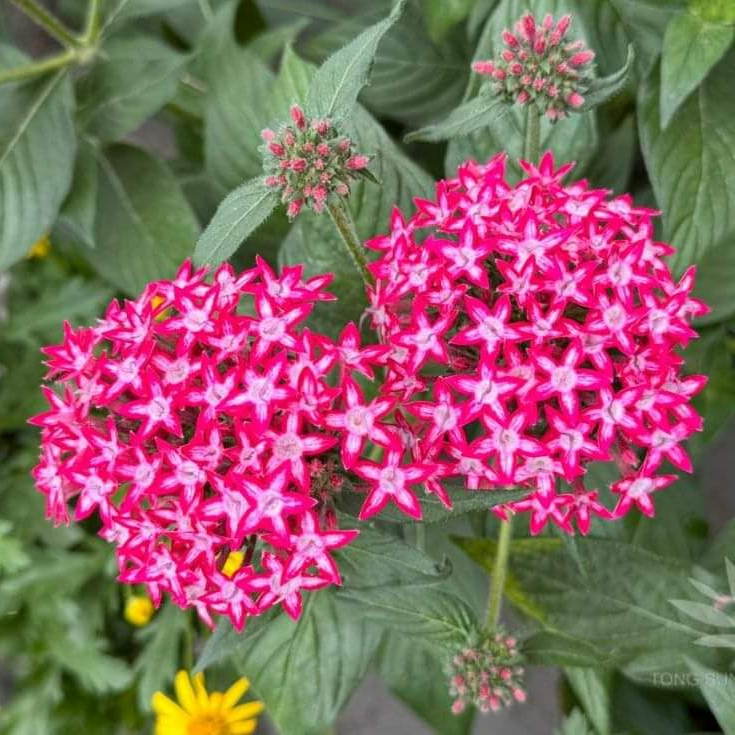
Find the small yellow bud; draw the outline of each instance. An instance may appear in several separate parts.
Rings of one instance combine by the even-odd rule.
[[[244,553],[241,551],[232,551],[228,556],[223,567],[222,572],[225,576],[230,577],[232,576],[242,567],[244,559]]]
[[[43,258],[47,256],[51,248],[51,241],[48,233],[46,233],[31,247],[26,256],[28,258]]]
[[[147,625],[150,621],[154,612],[153,602],[146,596],[142,595],[133,595],[127,601],[125,606],[124,615],[125,619],[131,624],[140,627]]]

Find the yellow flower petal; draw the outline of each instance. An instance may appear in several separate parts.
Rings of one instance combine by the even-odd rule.
[[[235,682],[224,694],[224,707],[230,708],[237,704],[237,703],[247,691],[250,685],[248,679],[244,677],[242,677]]]
[[[177,698],[182,708],[191,714],[197,713],[199,709],[196,696],[188,673],[182,670],[177,673],[175,679],[174,686]]]
[[[193,677],[194,688],[196,696],[200,709],[209,707],[209,696],[206,689],[204,674],[200,672]]]
[[[256,720],[249,720],[251,721],[241,722],[235,723],[230,725],[230,731],[231,735],[248,735],[254,732],[258,724]]]
[[[151,701],[152,708],[155,713],[160,716],[185,716],[186,714],[180,706],[161,692],[155,692]]]
[[[262,713],[264,706],[262,702],[256,701],[252,701],[238,706],[234,708],[227,714],[228,722],[233,723],[239,720],[248,719],[257,716]]]

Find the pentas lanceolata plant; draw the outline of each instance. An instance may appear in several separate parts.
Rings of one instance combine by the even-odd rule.
[[[329,199],[349,197],[351,183],[369,164],[371,157],[354,152],[354,144],[347,136],[341,135],[332,120],[328,118],[308,118],[299,105],[293,104],[290,109],[292,124],[282,124],[276,132],[269,128],[262,131],[264,142],[264,167],[266,172],[265,185],[280,192],[282,202],[286,204],[288,217],[294,219],[305,205],[319,215],[323,212]]]
[[[476,62],[471,65],[474,71],[492,78],[492,89],[495,94],[500,95],[508,102],[535,106],[552,121],[565,117],[569,111],[580,108],[584,103],[584,94],[591,78],[591,64],[595,53],[585,48],[581,40],[567,42],[565,38],[573,19],[567,15],[554,22],[552,16],[547,14],[539,24],[531,13],[523,16],[516,24],[516,34],[507,29],[503,33],[504,49],[496,59]]]
[[[329,300],[329,275],[303,280],[301,266],[285,268],[280,278],[260,258],[256,267],[237,275],[229,265],[219,266],[212,278],[186,261],[173,280],[152,282],[136,301],[112,302],[97,326],[72,329],[67,323],[62,344],[45,348],[49,378],[60,390],[43,387],[50,409],[30,420],[42,429],[41,459],[34,472],[38,488],[46,495],[48,516],[58,523],[69,521],[68,504],[73,500],[75,520],[98,516],[101,536],[117,546],[121,582],[146,586],[156,606],[166,592],[180,607],[195,607],[204,621],[212,625],[212,614],[227,615],[240,630],[248,616],[260,614],[279,603],[296,619],[302,607],[300,592],[340,583],[340,574],[331,553],[354,539],[358,531],[338,529],[333,500],[344,480],[338,465],[340,441],[347,464],[354,465],[367,439],[391,446],[395,438],[378,421],[393,405],[389,398],[364,403],[352,375],[359,371],[370,378],[387,351],[381,347],[360,348],[356,326],[347,325],[338,343],[302,327],[315,302]],[[229,568],[230,551],[243,554],[243,565]]]
[[[611,198],[606,191],[590,189],[584,181],[562,184],[572,165],[556,168],[549,152],[538,166],[521,161],[526,176],[515,186],[505,180],[506,156],[500,153],[485,165],[469,162],[461,166],[455,178],[437,183],[435,201],[416,200],[417,209],[408,219],[395,210],[390,233],[367,243],[381,255],[370,267],[377,280],[369,295],[372,323],[391,350],[381,396],[401,402],[394,419],[417,465],[433,467],[425,486],[448,504],[441,480],[460,476],[471,491],[521,485],[532,491],[527,498],[493,509],[503,518],[515,512],[529,512],[531,533],[537,534],[550,522],[571,534],[573,522],[586,535],[592,518],[619,519],[633,506],[652,516],[654,494],[676,478],[660,469],[665,459],[683,471],[691,471],[691,461],[680,444],[703,425],[689,401],[705,384],[704,376],[682,376],[679,350],[695,335],[688,320],[707,312],[707,306],[690,296],[695,271],[692,267],[676,282],[664,261],[672,247],[654,240],[652,210],[635,206],[628,195]],[[610,489],[619,497],[615,508],[605,507],[585,478],[591,461],[615,462],[621,477]]]

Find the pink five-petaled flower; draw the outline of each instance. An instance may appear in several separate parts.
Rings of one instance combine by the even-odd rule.
[[[288,266],[279,276],[260,258],[255,267],[238,274],[226,263],[212,275],[186,261],[172,280],[153,281],[135,301],[112,302],[97,326],[74,329],[65,325],[62,344],[46,348],[50,378],[58,381],[57,390],[43,386],[50,409],[30,420],[42,429],[41,458],[33,473],[38,489],[46,495],[48,516],[56,522],[68,522],[71,503],[76,520],[98,516],[101,536],[116,547],[121,582],[144,585],[157,605],[166,593],[181,607],[194,607],[207,625],[214,625],[213,614],[226,615],[239,630],[247,618],[280,603],[295,617],[300,611],[300,592],[340,583],[339,570],[329,551],[349,543],[358,532],[339,529],[334,503],[345,476],[337,467],[340,441],[355,462],[366,440],[389,443],[389,434],[377,423],[395,404],[389,397],[363,405],[352,375],[374,376],[375,367],[384,365],[389,349],[383,345],[362,347],[354,324],[337,342],[302,325],[314,304],[334,298],[325,290],[332,276],[303,277],[303,266]],[[238,550],[247,561],[233,576],[223,573],[230,552]],[[350,430],[335,429],[341,416]]]
[[[707,306],[692,296],[693,269],[675,281],[666,262],[673,248],[653,239],[653,210],[635,206],[628,195],[612,198],[607,191],[590,189],[586,182],[562,183],[572,165],[556,166],[549,152],[538,163],[520,162],[525,176],[515,185],[505,179],[506,155],[499,155],[482,165],[470,161],[459,167],[456,177],[437,183],[435,201],[417,200],[413,216],[391,213],[391,233],[375,237],[366,244],[379,252],[369,267],[377,280],[368,290],[369,314],[380,341],[388,348],[384,379],[376,400],[391,399],[400,407],[393,415],[394,430],[415,462],[436,466],[425,482],[426,490],[448,499],[441,485],[443,478],[462,476],[468,489],[488,490],[514,484],[529,489],[528,497],[493,510],[503,518],[511,512],[529,513],[536,533],[549,521],[569,532],[573,521],[586,534],[592,519],[618,517],[637,504],[648,513],[650,493],[638,482],[629,498],[624,492],[614,514],[585,484],[588,465],[594,461],[613,463],[625,484],[633,475],[662,488],[656,477],[664,460],[687,472],[692,467],[682,443],[703,425],[691,402],[707,381],[703,376],[683,376],[680,351],[695,334],[688,321],[707,312]],[[515,53],[531,40],[547,43],[557,30],[545,22],[541,28],[527,19]]]

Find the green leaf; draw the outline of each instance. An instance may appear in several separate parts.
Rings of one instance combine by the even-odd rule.
[[[436,43],[428,35],[421,5],[415,1],[405,7],[402,17],[384,36],[377,51],[369,85],[362,90],[361,102],[377,116],[388,117],[415,126],[448,115],[461,100],[463,91],[470,72],[466,38],[461,28],[452,29],[440,45]],[[382,18],[390,9],[390,0],[375,0],[370,3],[355,3],[345,6],[359,11],[305,42],[305,52],[310,59],[322,59],[342,47],[358,34]]]
[[[635,128],[635,114],[629,114],[614,127],[608,116],[604,116],[600,121],[601,128],[599,132],[600,144],[596,155],[591,161],[586,172],[586,176],[594,187],[608,188],[618,195],[628,192],[628,186],[638,154],[638,143]]]
[[[309,113],[318,116],[348,118],[351,114],[360,92],[368,82],[378,45],[385,34],[401,16],[407,0],[398,0],[388,17],[365,30],[350,43],[328,58],[319,68],[313,80],[307,96],[306,106]]]
[[[252,180],[232,191],[220,204],[214,216],[197,243],[194,253],[194,261],[199,264],[217,265],[233,255],[243,241],[267,219],[279,202],[278,194],[266,186],[261,177]]]
[[[659,114],[659,88],[658,73],[652,73],[644,85],[639,104],[639,125],[644,156],[657,201],[663,212],[666,239],[678,250],[671,258],[673,269],[679,273],[687,266],[698,261],[719,242],[735,232],[733,221],[735,210],[735,182],[725,163],[735,157],[735,130],[730,122],[735,116],[735,98],[731,93],[731,83],[735,70],[735,51],[727,54],[676,113],[665,131],[661,130]]]
[[[472,9],[475,0],[426,0],[423,8],[426,18],[426,22],[431,38],[436,42],[441,42],[446,35],[450,28],[466,18]]]
[[[245,633],[230,650],[236,669],[251,679],[255,694],[264,702],[266,710],[280,731],[292,735],[321,735],[330,727],[366,672],[380,639],[379,631],[368,625],[352,606],[346,605],[328,589],[308,595],[301,618],[296,623],[283,613],[266,620],[262,618],[250,622]]]
[[[592,80],[585,95],[584,105],[583,109],[590,110],[601,105],[614,96],[618,94],[628,85],[635,61],[635,53],[633,45],[629,45],[627,58],[624,66],[612,74],[606,77]]]
[[[172,277],[183,260],[191,254],[199,232],[199,225],[175,178],[164,164],[138,148],[122,144],[116,144],[98,151],[99,185],[96,212],[95,232],[96,248],[87,251],[86,256],[102,276],[128,295],[138,294],[147,283],[153,280]]]
[[[105,18],[104,26],[105,30],[115,25],[120,25],[131,20],[165,11],[184,4],[190,0],[114,0],[108,3],[109,7],[109,11]]]
[[[735,23],[735,6],[731,0],[689,0],[688,5],[691,13],[707,22],[722,24],[730,24]]]
[[[419,498],[422,510],[422,520],[418,522],[427,524],[446,522],[464,514],[480,510],[487,510],[494,506],[520,499],[528,494],[528,490],[495,490],[488,492],[467,490],[463,487],[455,488],[446,487],[447,492],[452,502],[452,511],[448,510],[435,495],[427,494]],[[345,491],[340,496],[340,509],[349,514],[357,517],[366,496],[355,492]],[[412,525],[418,523],[390,504],[375,518],[379,521]]]
[[[591,668],[567,667],[565,671],[565,675],[590,722],[591,722],[597,735],[608,735],[612,732],[611,701],[610,691],[611,685],[611,678],[610,673]]]
[[[160,42],[145,36],[126,36],[112,39],[105,44],[105,55],[97,60],[78,86],[79,123],[87,132],[103,141],[119,140],[136,129],[174,97],[188,58]]]
[[[413,206],[412,201],[414,196],[431,196],[433,189],[431,178],[399,149],[376,120],[362,108],[358,107],[351,122],[346,127],[358,150],[368,153],[381,152],[371,165],[376,176],[383,184],[379,187],[362,180],[353,185],[349,203],[359,236],[363,241],[388,230],[392,208],[397,206],[408,212]],[[319,304],[309,320],[313,326],[332,336],[336,336],[348,320],[358,321],[367,305],[363,283],[344,245],[326,216],[319,217],[309,212],[301,212],[278,254],[280,265],[304,263],[307,276],[329,271],[336,275],[331,290],[340,298],[337,304]]]
[[[490,124],[490,118],[497,120],[499,124],[510,113],[508,105],[501,98],[483,94],[457,107],[446,120],[430,125],[406,135],[404,140],[408,142],[421,141],[435,142],[469,134]]]
[[[732,44],[735,34],[735,27],[709,23],[690,13],[684,13],[675,17],[668,25],[664,37],[661,66],[660,118],[662,127],[666,128],[679,107],[704,79]]]
[[[317,68],[301,59],[294,51],[292,45],[288,44],[284,50],[277,79],[272,88],[269,101],[274,119],[286,119],[291,105],[295,103],[303,105],[306,99],[310,85]]]
[[[387,631],[376,656],[377,673],[393,694],[401,700],[441,735],[470,735],[474,718],[474,710],[470,707],[458,716],[451,713],[452,700],[449,696],[444,656],[413,639]]]
[[[76,149],[76,137],[73,121],[74,102],[70,79],[66,73],[60,72],[41,81],[22,84],[7,84],[0,86],[0,270],[5,269],[24,256],[34,243],[49,230],[68,191],[71,183]],[[20,54],[12,54],[10,59],[17,59]]]
[[[594,732],[587,719],[579,709],[575,708],[564,720],[560,728],[554,729],[554,735],[594,735]]]
[[[0,520],[0,570],[5,574],[15,574],[28,566],[31,562],[29,556],[25,553],[21,540],[13,536],[13,525],[6,520]]]
[[[140,637],[144,644],[143,650],[135,662],[135,671],[139,677],[136,689],[138,706],[144,712],[150,711],[152,695],[157,691],[166,689],[171,683],[178,668],[179,655],[181,638],[187,625],[187,613],[181,610],[171,603],[167,603],[158,612],[152,622],[140,631]]]
[[[86,138],[80,138],[79,145],[70,192],[63,204],[53,231],[54,239],[60,237],[64,240],[70,240],[82,243],[90,248],[94,247],[94,231],[98,186],[98,170],[95,145]]]
[[[200,51],[204,78],[208,86],[207,102],[204,106],[204,136],[206,168],[223,191],[230,191],[248,179],[262,174],[262,156],[258,149],[261,142],[261,132],[270,122],[270,111],[264,101],[269,98],[275,79],[273,73],[251,52],[237,44],[232,31],[237,3],[230,3],[219,11],[200,41]]]
[[[687,616],[702,624],[716,627],[735,628],[735,621],[733,618],[717,608],[712,603],[708,604],[682,599],[673,599],[669,601]]]
[[[706,668],[693,659],[687,658],[687,664],[696,678],[700,690],[720,726],[726,735],[732,735],[735,731],[735,683],[730,672],[719,672]]]
[[[560,632],[539,631],[526,638],[522,643],[522,650],[524,658],[531,664],[573,667],[593,667],[605,664],[605,657],[603,653],[590,644],[583,644],[579,640]]]

